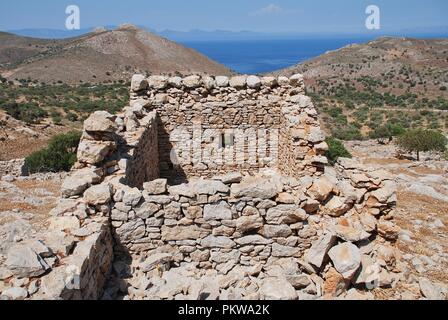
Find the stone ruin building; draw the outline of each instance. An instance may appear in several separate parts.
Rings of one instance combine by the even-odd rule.
[[[392,287],[397,283],[400,263],[394,244],[399,231],[393,221],[393,211],[396,201],[396,185],[388,172],[364,167],[350,159],[340,159],[333,168],[324,155],[328,148],[311,99],[305,95],[303,76],[277,77],[236,76],[231,78],[202,76],[175,77],[135,75],[132,79],[130,105],[117,115],[97,111],[85,121],[76,164],[62,186],[62,196],[48,224],[48,232],[35,240],[20,244],[10,252],[4,264],[11,277],[40,279],[38,288],[28,292],[31,299],[306,299],[346,297],[351,298],[372,298],[371,289]]]

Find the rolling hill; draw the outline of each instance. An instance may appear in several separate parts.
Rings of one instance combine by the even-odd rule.
[[[368,137],[375,138],[401,132],[409,128],[427,128],[448,131],[448,39],[419,39],[383,37],[364,44],[355,44],[333,51],[292,67],[274,72],[274,75],[291,75],[295,73],[303,73],[308,92],[312,96],[321,116],[321,123],[328,133],[344,140],[362,139]]]
[[[183,46],[131,25],[124,25],[112,31],[100,29],[86,35],[74,38],[59,40],[52,40],[28,38],[0,32],[0,68],[2,76],[10,80],[30,79],[48,83],[61,82],[69,84],[110,82],[117,80],[128,80],[136,72],[152,74],[187,73],[230,74],[230,70],[224,66],[213,61],[192,49]]]

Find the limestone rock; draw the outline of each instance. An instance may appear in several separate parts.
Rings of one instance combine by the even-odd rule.
[[[340,225],[335,225],[337,226],[332,226],[330,229],[334,234],[343,240],[344,240],[348,242],[356,242],[368,239],[371,235],[362,229],[357,229],[352,227]]]
[[[248,245],[267,245],[272,243],[273,241],[269,239],[267,239],[259,235],[248,235],[250,236],[246,236],[235,239],[234,241],[241,246]]]
[[[213,220],[231,220],[232,218],[232,212],[229,205],[224,201],[222,201],[216,204],[209,204],[205,205],[204,210],[203,216],[206,221]]]
[[[348,281],[345,280],[344,277],[333,268],[330,268],[328,272],[324,275],[325,281],[323,290],[324,296],[331,298],[335,298],[339,296],[345,292],[348,286]]]
[[[134,210],[137,216],[138,217],[142,219],[147,219],[153,216],[161,209],[161,206],[157,204],[148,202],[144,202],[139,206],[134,209]],[[126,215],[127,217],[127,213],[125,213]]]
[[[49,225],[48,229],[50,230],[57,231],[68,231],[78,229],[80,228],[80,222],[78,218],[73,216],[64,216],[62,217],[51,217],[49,220]]]
[[[138,205],[142,197],[142,195],[139,189],[137,188],[125,188],[123,196],[123,201],[124,205],[132,207],[134,207]]]
[[[273,243],[272,248],[272,256],[275,257],[291,257],[295,256],[299,253],[299,249],[295,247],[285,246],[281,245],[277,243]]]
[[[322,177],[317,179],[316,179],[313,184],[307,192],[313,199],[323,202],[323,201],[327,200],[335,188],[335,185],[326,177]]]
[[[290,79],[284,76],[279,76],[277,81],[280,86],[288,86],[290,84],[289,80]]]
[[[157,179],[150,182],[146,182],[143,186],[144,190],[148,191],[149,194],[159,195],[165,193],[167,189],[167,179]]]
[[[397,226],[394,222],[385,220],[381,220],[378,224],[378,233],[384,238],[391,241],[396,241],[401,230],[401,228]]]
[[[420,277],[419,282],[420,289],[424,297],[430,300],[444,300],[445,298],[443,294],[439,288],[426,278],[421,278]]]
[[[147,81],[149,88],[152,88],[157,90],[161,90],[167,87],[168,83],[168,78],[164,76],[150,76],[147,80]]]
[[[201,179],[199,180],[194,182],[193,187],[196,193],[200,195],[202,194],[209,195],[214,195],[219,192],[220,193],[228,193],[230,189],[223,182],[215,180],[205,180]]]
[[[141,270],[144,272],[148,272],[160,266],[163,266],[169,264],[174,260],[172,254],[166,253],[155,253],[157,254],[150,255],[140,266]]]
[[[95,205],[93,206],[106,204],[110,202],[112,197],[111,190],[112,192],[111,185],[109,184],[103,183],[105,184],[96,185],[91,187],[85,191],[84,196],[84,200],[90,205]]]
[[[376,281],[378,281],[378,275],[380,270],[380,266],[376,264],[375,263],[375,262],[370,256],[366,255],[362,255],[361,258],[361,267],[355,279],[355,284],[365,284],[367,289],[372,289],[373,288]]]
[[[184,196],[188,198],[192,198],[195,196],[193,188],[188,184],[180,184],[182,185],[173,186],[169,187],[168,190],[169,193],[174,196]]]
[[[307,215],[305,211],[296,205],[290,205],[282,204],[284,205],[279,205],[275,207],[268,209],[266,216],[266,222],[269,224],[279,225],[280,224],[292,224],[303,221],[307,219]]]
[[[306,261],[319,269],[321,268],[325,258],[328,252],[336,242],[336,236],[331,233],[327,233],[317,240],[308,251],[305,256]]]
[[[229,249],[235,247],[236,245],[234,241],[227,237],[222,236],[216,237],[210,235],[210,236],[207,237],[201,240],[201,246],[205,248],[220,248]]]
[[[61,190],[63,196],[68,198],[69,197],[76,196],[81,194],[89,187],[93,184],[101,182],[103,175],[103,170],[100,168],[91,167],[87,167],[82,169],[77,170],[70,176],[65,179],[62,185]]]
[[[183,79],[183,83],[185,87],[190,88],[190,89],[199,87],[201,84],[201,77],[196,75],[191,75],[193,76],[189,76]]]
[[[274,77],[262,77],[261,80],[262,84],[265,86],[273,88],[274,87],[277,85],[277,79]]]
[[[288,193],[282,192],[284,193],[281,193],[277,196],[276,201],[277,203],[286,204],[294,204],[296,201],[295,197]]]
[[[334,217],[338,217],[345,214],[348,210],[349,211],[352,206],[352,202],[351,204],[348,199],[336,196],[334,196],[326,203],[325,208],[328,214]]]
[[[210,91],[210,90],[214,89],[216,85],[215,81],[212,77],[208,76],[203,76],[202,80],[206,89]]]
[[[325,141],[325,135],[321,129],[317,127],[312,127],[309,134],[308,133],[307,140],[309,141],[316,144]]]
[[[231,187],[231,194],[235,197],[239,198],[244,197],[248,197],[264,199],[270,199],[276,197],[280,191],[279,186],[271,179],[264,178],[258,177],[248,177],[238,184],[233,184]]]
[[[0,281],[6,280],[7,279],[13,276],[13,273],[9,270],[4,267],[1,267],[0,265]]]
[[[296,74],[290,77],[290,84],[294,86],[297,86],[304,85],[304,78],[302,74]]]
[[[227,184],[239,183],[242,181],[243,177],[241,173],[237,172],[232,172],[234,173],[229,173],[222,175],[213,177],[213,180],[220,180],[222,183]]]
[[[143,238],[145,234],[146,230],[144,221],[141,219],[137,219],[130,221],[127,223],[125,223],[120,227],[116,229],[117,235],[120,237],[121,241],[128,242],[139,239]]]
[[[6,289],[6,290],[2,292],[2,295],[7,297],[11,299],[12,300],[23,300],[27,298],[28,297],[28,293],[26,289],[18,287],[11,287],[13,288]]]
[[[385,204],[392,202],[396,202],[396,200],[397,186],[395,182],[391,181],[386,181],[383,187],[379,189],[372,192],[371,196],[378,200],[380,203]]]
[[[267,238],[276,238],[280,237],[282,238],[286,238],[292,235],[292,231],[290,227],[289,226],[285,224],[279,225],[271,225],[265,224],[261,230],[258,232],[262,235]]]
[[[333,263],[336,270],[346,279],[351,280],[355,274],[358,270],[361,264],[361,256],[358,247],[349,242],[347,242],[336,246],[329,250],[328,254]]]
[[[170,77],[168,80],[168,84],[172,87],[179,89],[182,87],[182,78],[178,76],[173,76],[175,77]]]
[[[241,89],[245,88],[246,84],[246,81],[247,77],[245,76],[235,76],[230,78],[230,86],[237,89]]]
[[[47,233],[43,236],[43,240],[46,245],[50,248],[52,252],[61,256],[66,256],[70,253],[73,248],[75,244],[75,240],[73,236],[69,235],[62,231],[53,231]],[[78,224],[72,226],[79,225],[79,221]]]
[[[225,87],[229,86],[229,78],[225,76],[217,76],[215,79],[216,85],[219,87]]]
[[[262,297],[266,300],[297,300],[297,294],[293,286],[284,278],[268,278],[264,279],[260,288],[260,293]]]
[[[46,262],[35,252],[31,248],[21,245],[11,247],[8,253],[6,262],[5,263],[6,266],[15,276],[23,278],[28,277],[37,277],[43,274],[50,268]]]
[[[78,147],[77,157],[78,161],[82,163],[93,164],[97,164],[103,161],[111,152],[115,150],[116,146],[115,142],[111,141],[94,141],[82,139]]]
[[[139,74],[134,74],[131,81],[131,90],[134,92],[139,92],[147,89],[148,87],[148,83],[143,75]]]
[[[205,237],[208,233],[206,230],[202,229],[195,225],[190,226],[181,226],[169,227],[163,226],[161,230],[162,232],[162,237],[163,241],[173,241],[192,240],[196,240]]]
[[[263,220],[260,216],[256,215],[251,215],[253,216],[243,216],[237,219],[236,222],[236,231],[241,233],[243,234],[248,232],[249,231],[256,230],[260,228],[264,225],[264,221]]]
[[[258,89],[261,85],[261,79],[259,77],[251,75],[252,76],[248,76],[246,82],[247,80],[247,86],[250,88],[254,89]]]
[[[109,133],[114,133],[117,129],[115,122],[115,117],[108,112],[104,111],[96,111],[87,118],[84,123],[84,130],[88,132]]]

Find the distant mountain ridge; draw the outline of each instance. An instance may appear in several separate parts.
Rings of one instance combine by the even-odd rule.
[[[114,30],[98,29],[87,34],[72,38],[56,40],[40,39],[18,36],[6,33],[0,33],[0,69],[4,78],[11,79],[30,79],[48,83],[59,82],[73,84],[84,82],[90,82],[94,83],[118,80],[128,80],[135,72],[156,74],[183,73],[202,73],[226,75],[232,73],[229,69],[192,49],[183,46],[131,25],[124,25]]]
[[[318,33],[289,31],[290,32],[264,32],[245,30],[238,31],[222,30],[207,30],[195,29],[187,31],[171,30],[173,29],[157,30],[139,24],[138,28],[148,31],[173,41],[225,41],[275,39],[301,39],[335,37],[377,37],[389,35],[394,36],[421,37],[427,38],[442,37],[448,37],[448,26],[421,27],[401,30],[383,30],[358,34],[329,32],[322,32]],[[78,30],[65,30],[42,28],[29,29],[7,30],[6,32],[18,35],[37,38],[50,39],[63,39],[87,34],[95,30],[95,26]],[[119,26],[109,25],[104,27],[109,30],[114,30]]]

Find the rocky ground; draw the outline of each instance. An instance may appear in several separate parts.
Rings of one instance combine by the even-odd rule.
[[[59,196],[59,189],[65,174],[40,174],[29,177],[15,178],[11,176],[3,176],[0,181],[0,263],[4,261],[10,248],[16,244],[32,238],[44,229],[50,211],[54,206]],[[8,277],[7,271],[0,267],[0,280]],[[4,289],[5,282],[0,281],[0,292]]]
[[[398,186],[398,198],[395,222],[402,228],[397,245],[402,253],[408,267],[405,273],[406,283],[396,288],[396,292],[380,292],[386,298],[396,298],[398,293],[403,299],[415,299],[421,297],[421,289],[432,291],[433,295],[438,296],[437,291],[443,291],[446,297],[448,286],[448,274],[446,270],[448,263],[448,161],[438,160],[437,155],[424,154],[419,162],[408,160],[400,160],[395,157],[398,150],[392,145],[380,145],[375,141],[347,142],[347,146],[355,158],[366,165],[373,166],[385,169],[395,175]]]

